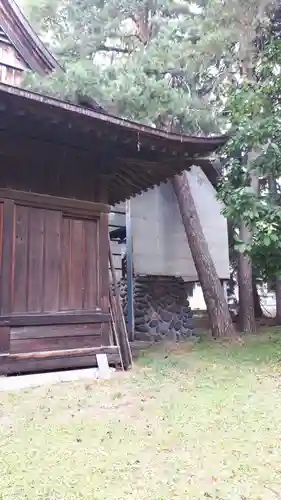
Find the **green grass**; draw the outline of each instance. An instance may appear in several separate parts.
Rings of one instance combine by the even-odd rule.
[[[248,339],[242,344],[199,343],[192,348],[188,345],[172,348],[168,346],[152,350],[141,357],[132,372],[116,374],[111,381],[68,383],[21,392],[0,394],[0,499],[5,500],[89,500],[196,500],[210,498],[224,500],[262,500],[281,499],[281,379],[281,330]]]

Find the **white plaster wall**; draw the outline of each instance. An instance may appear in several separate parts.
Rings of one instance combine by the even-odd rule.
[[[171,183],[166,183],[132,199],[131,203],[134,267],[136,273],[143,274],[181,276],[187,281],[197,281],[198,278],[187,241],[176,198]],[[221,213],[221,205],[216,198],[216,191],[200,168],[195,166],[188,173],[191,188],[200,218],[202,227],[209,246],[210,252],[215,264],[219,277],[226,279],[229,275],[229,264],[227,226],[226,220]]]

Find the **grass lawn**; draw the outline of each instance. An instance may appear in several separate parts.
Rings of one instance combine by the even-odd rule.
[[[173,349],[166,346],[147,353],[139,360],[131,373],[118,373],[111,381],[67,383],[15,393],[0,393],[0,500],[70,500],[74,499],[105,500],[193,500],[210,498],[224,500],[268,500],[281,498],[281,330],[272,330],[271,334],[249,337],[244,345],[236,344],[229,345],[200,343],[193,347],[186,344]]]

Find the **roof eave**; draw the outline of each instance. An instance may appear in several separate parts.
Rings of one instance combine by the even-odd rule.
[[[212,152],[225,145],[229,138],[227,135],[202,137],[198,136],[189,136],[170,132],[158,129],[132,121],[97,111],[75,104],[37,93],[28,91],[20,88],[0,83],[0,91],[20,97],[35,102],[40,103],[63,110],[69,113],[73,113],[81,116],[85,116],[120,127],[143,135],[149,137],[166,139],[172,143],[176,143],[184,145],[194,144],[200,145],[203,143],[210,146],[211,153]]]

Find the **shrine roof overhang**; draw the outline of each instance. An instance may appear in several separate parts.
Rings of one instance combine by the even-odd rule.
[[[0,84],[0,155],[16,157],[20,160],[24,155],[34,163],[44,159],[53,168],[63,161],[67,168],[76,169],[78,176],[82,164],[96,176],[103,177],[106,181],[108,192],[108,202],[112,205],[142,192],[169,179],[194,165],[200,165],[209,179],[215,172],[208,157],[225,144],[228,138],[224,136],[216,137],[194,137],[167,132],[70,103],[17,88]]]

